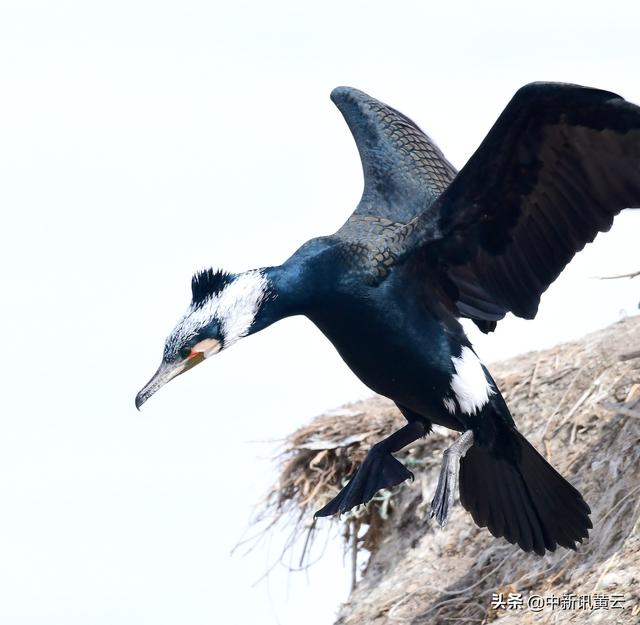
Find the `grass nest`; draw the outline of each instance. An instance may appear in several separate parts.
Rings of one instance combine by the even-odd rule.
[[[475,526],[468,514],[457,504],[444,531],[429,519],[428,508],[436,484],[443,451],[458,434],[440,428],[396,455],[415,473],[415,480],[378,494],[371,503],[334,520],[352,556],[354,590],[338,616],[340,625],[392,623],[500,622],[582,622],[591,616],[613,622],[639,622],[640,601],[640,317],[632,317],[571,343],[540,352],[533,352],[490,366],[520,429],[560,472],[580,490],[591,507],[594,526],[589,539],[574,552],[562,549],[541,557],[529,554]],[[313,541],[333,522],[312,517],[314,512],[328,502],[351,476],[372,445],[405,423],[392,402],[377,396],[322,415],[287,437],[279,457],[280,479],[267,495],[257,519],[269,528],[282,523],[291,529],[283,552],[298,549],[295,568],[310,565]],[[538,613],[492,609],[490,600],[494,592],[591,594],[608,590],[625,593],[624,610],[587,612],[572,610]]]

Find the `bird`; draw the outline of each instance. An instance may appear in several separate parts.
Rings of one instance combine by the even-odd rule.
[[[373,446],[343,489],[315,515],[332,516],[366,503],[381,489],[394,487],[414,475],[392,454],[431,432],[434,423],[460,433],[444,454],[430,513],[442,528],[450,517],[458,486],[460,502],[478,526],[526,551],[542,555],[559,547],[577,549],[592,529],[591,510],[579,491],[555,470],[518,429],[499,387],[466,335],[460,319],[469,319],[488,334],[507,313],[529,320],[536,316],[541,296],[578,251],[609,227],[622,209],[640,207],[640,108],[612,92],[566,83],[536,82],[520,87],[462,170],[457,171],[437,146],[408,116],[355,88],[338,86],[330,95],[353,135],[363,167],[364,189],[355,211],[335,233],[307,240],[282,264],[234,273],[212,268],[196,272],[191,279],[192,302],[165,341],[161,366],[135,398],[138,410],[161,386],[226,348],[286,317],[303,315],[319,328],[356,376],[375,392],[394,401],[407,424]]]

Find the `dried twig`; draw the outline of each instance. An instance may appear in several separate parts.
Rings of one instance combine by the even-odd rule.
[[[633,483],[640,460],[640,446],[632,445],[639,434],[638,382],[640,378],[640,358],[618,356],[640,342],[640,318],[631,318],[587,339],[544,352],[523,355],[493,369],[519,428],[537,445],[541,436],[548,453],[560,460],[562,474],[570,481],[578,484],[593,512],[594,529],[589,540],[579,548],[578,555],[560,550],[541,559],[518,552],[518,548],[477,528],[459,506],[445,532],[434,533],[422,515],[433,494],[441,453],[448,444],[441,435],[427,437],[397,456],[416,473],[418,487],[399,487],[376,498],[371,504],[328,524],[324,519],[310,527],[312,513],[332,497],[365,456],[371,445],[402,425],[402,418],[389,401],[378,399],[357,404],[346,411],[321,417],[288,437],[281,457],[281,479],[268,495],[262,518],[272,532],[275,521],[296,526],[286,540],[286,548],[291,550],[297,540],[303,545],[298,567],[307,568],[318,551],[311,544],[330,527],[343,529],[346,557],[350,559],[352,583],[356,578],[364,549],[375,555],[361,576],[339,623],[346,625],[359,625],[384,619],[406,623],[491,621],[501,614],[490,609],[491,592],[590,592],[613,553],[619,552],[619,560],[612,561],[609,573],[616,576],[623,566],[628,566],[628,537],[640,519],[640,487]],[[571,420],[570,447],[565,437],[553,436],[556,429]],[[634,418],[614,417],[632,412]]]
[[[636,277],[640,275],[640,271],[636,271],[630,273],[622,274],[611,276],[603,276],[597,277],[597,279],[602,280],[607,280],[627,278],[632,278]]]
[[[598,404],[606,410],[626,416],[640,419],[640,410],[636,410],[632,409],[620,404],[615,404],[607,401],[603,401]]]

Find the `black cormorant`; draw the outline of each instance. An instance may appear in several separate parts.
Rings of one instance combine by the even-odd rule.
[[[192,277],[192,303],[167,339],[160,368],[135,399],[138,408],[165,383],[240,339],[290,315],[305,315],[325,334],[354,373],[374,391],[394,400],[408,424],[373,447],[345,488],[317,514],[328,516],[367,502],[379,489],[394,486],[413,475],[391,454],[430,432],[433,422],[463,433],[446,453],[431,511],[442,526],[446,521],[459,477],[460,500],[478,525],[526,550],[542,554],[558,545],[573,548],[588,535],[590,510],[579,492],[553,469],[517,429],[497,385],[467,339],[458,318],[472,319],[484,333],[492,331],[508,311],[527,320],[535,317],[541,295],[583,245],[611,227],[615,214],[627,207],[640,207],[640,108],[611,92],[567,84],[535,83],[520,88],[471,158],[459,173],[415,123],[401,113],[355,89],[340,86],[330,94],[354,135],[364,170],[364,193],[354,213],[335,234],[309,240],[281,265],[234,274],[206,269]]]

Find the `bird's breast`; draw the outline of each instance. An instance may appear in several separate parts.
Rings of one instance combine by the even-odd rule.
[[[351,370],[372,390],[416,411],[423,413],[443,410],[442,399],[449,390],[453,371],[451,359],[455,352],[455,337],[451,336],[446,324],[420,307],[412,306],[411,300],[395,298],[391,301],[376,301],[374,297],[362,301],[348,302],[312,319],[334,346]]]

